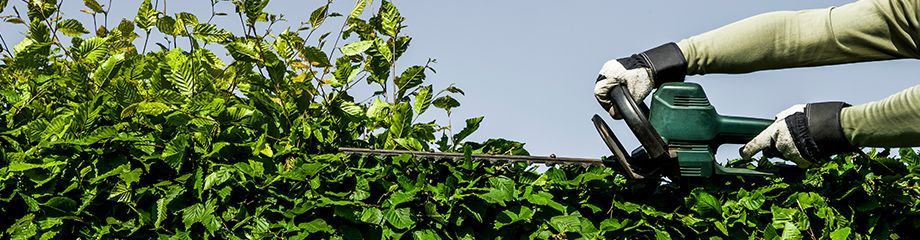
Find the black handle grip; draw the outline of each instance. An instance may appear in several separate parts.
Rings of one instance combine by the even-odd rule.
[[[670,158],[666,144],[657,131],[653,127],[646,116],[647,108],[643,102],[641,106],[637,104],[630,95],[627,88],[621,85],[617,85],[612,88],[608,96],[614,104],[614,106],[626,122],[628,126],[645,149],[651,160],[666,160]]]

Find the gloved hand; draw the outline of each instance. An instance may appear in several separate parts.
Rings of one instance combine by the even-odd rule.
[[[608,111],[614,118],[619,119],[620,117],[608,96],[611,89],[617,85],[625,85],[636,102],[640,102],[655,88],[666,82],[682,82],[687,71],[687,63],[681,51],[675,43],[668,43],[641,53],[624,58],[609,61],[604,64],[597,79],[594,92],[596,98],[604,110]]]
[[[819,163],[833,155],[839,153],[848,152],[856,150],[845,136],[840,123],[840,113],[841,109],[850,105],[842,102],[825,102],[795,105],[777,114],[775,122],[768,127],[740,149],[741,158],[749,159],[755,154],[762,151],[765,157],[778,157],[795,162],[800,168],[807,168]]]

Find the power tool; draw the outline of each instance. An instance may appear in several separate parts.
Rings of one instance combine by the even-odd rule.
[[[720,165],[714,158],[718,147],[723,144],[743,144],[749,141],[771,124],[773,120],[744,117],[719,115],[708,99],[703,89],[699,84],[687,82],[664,83],[651,97],[651,109],[643,102],[636,103],[629,94],[626,86],[614,86],[608,95],[633,134],[642,145],[628,153],[614,133],[599,115],[595,114],[592,119],[595,127],[608,148],[613,152],[612,156],[600,159],[575,158],[550,156],[519,156],[480,154],[465,155],[460,153],[447,153],[357,148],[339,148],[342,153],[388,156],[407,154],[423,158],[470,158],[474,160],[505,161],[521,161],[534,163],[594,165],[616,168],[628,178],[636,180],[654,180],[662,177],[677,178],[707,178],[717,175],[765,176],[801,172],[796,166],[784,164],[772,164],[768,167],[757,170],[746,168],[733,168]],[[767,149],[764,156],[777,156],[776,149]]]
[[[625,86],[615,86],[608,95],[616,108],[641,145],[628,154],[623,146],[601,117],[595,114],[592,120],[596,128],[626,176],[632,179],[643,179],[660,175],[676,177],[710,177],[716,175],[768,176],[778,174],[791,174],[800,171],[795,165],[773,164],[763,170],[724,167],[716,162],[715,155],[718,147],[723,144],[745,144],[771,124],[773,120],[756,118],[720,115],[711,104],[700,84],[685,82],[673,82],[661,85],[651,98],[651,109],[641,102],[637,104],[629,95]],[[765,156],[777,156],[776,149],[767,149]]]

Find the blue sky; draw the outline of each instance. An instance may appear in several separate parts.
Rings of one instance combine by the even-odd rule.
[[[456,1],[429,0],[425,1],[394,1],[406,19],[404,33],[413,37],[412,45],[399,66],[422,64],[429,58],[437,58],[437,74],[429,74],[429,80],[442,87],[454,82],[468,93],[460,99],[462,106],[454,112],[454,124],[461,125],[464,118],[486,115],[482,128],[470,138],[476,140],[499,137],[525,142],[528,150],[534,155],[555,154],[560,156],[595,157],[609,154],[589,120],[593,114],[603,112],[593,98],[592,89],[600,66],[609,59],[622,57],[666,42],[677,41],[756,14],[772,11],[809,9],[843,5],[849,1],[739,1],[717,0],[677,1],[490,1],[478,0]],[[724,114],[771,118],[776,113],[794,104],[830,100],[841,100],[856,104],[878,100],[917,83],[918,61],[900,60],[813,68],[779,70],[737,75],[718,74],[688,77],[688,81],[701,83],[719,112]],[[282,13],[295,26],[325,1],[293,1],[273,0],[268,7],[269,12]],[[203,18],[210,14],[209,0],[168,1],[169,14],[181,11],[191,12]],[[141,1],[116,0],[113,4],[108,24],[114,26],[123,17],[133,17]],[[91,18],[78,11],[84,8],[79,0],[64,0],[65,17],[92,23]],[[24,28],[0,23],[0,32],[11,47],[21,40]],[[232,17],[217,17],[214,23],[238,33],[239,19]],[[606,119],[619,136],[629,135],[625,124]],[[351,1],[335,1],[332,8],[346,13],[355,4]],[[737,146],[721,149],[720,159],[737,158]],[[218,5],[218,11],[233,13],[232,4],[225,2]],[[629,149],[639,144],[633,139],[622,139]],[[9,1],[16,6],[25,14],[21,1]],[[380,5],[377,0],[365,15]],[[340,20],[333,19],[330,25],[339,26]],[[1,15],[12,14],[9,6]],[[445,118],[439,114],[428,118]]]

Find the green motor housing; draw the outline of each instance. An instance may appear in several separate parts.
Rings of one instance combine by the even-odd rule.
[[[771,124],[773,120],[755,118],[719,115],[708,99],[703,89],[699,84],[686,82],[663,83],[653,95],[648,120],[667,144],[669,152],[677,157],[679,163],[681,176],[700,177],[709,177],[714,174],[729,175],[748,175],[767,176],[773,174],[744,168],[728,168],[716,163],[715,154],[719,146],[723,144],[745,144]]]

